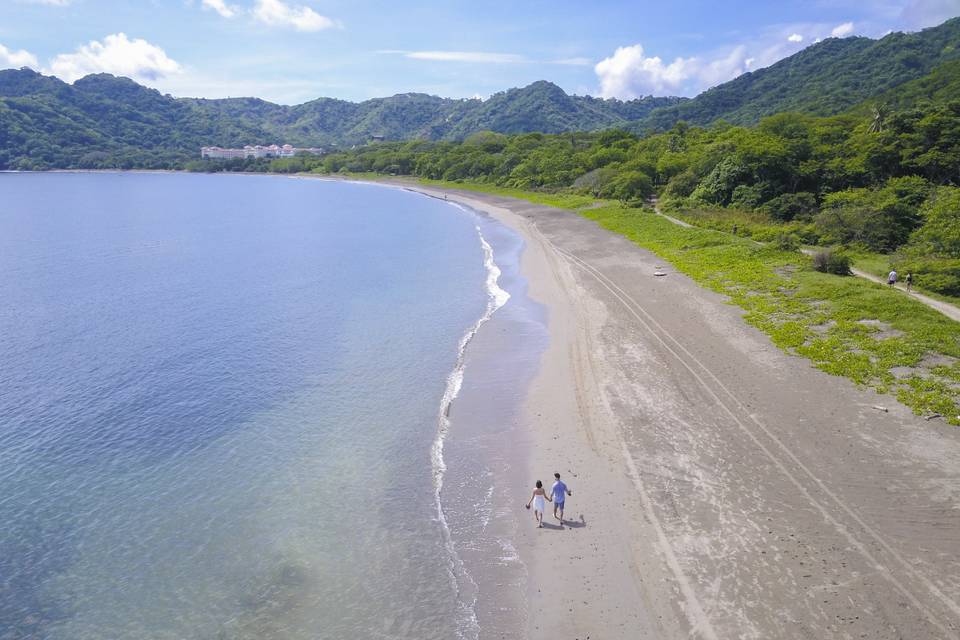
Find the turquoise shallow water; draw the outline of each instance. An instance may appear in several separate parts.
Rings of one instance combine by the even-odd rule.
[[[2,174],[0,180],[0,545],[0,638],[454,638],[475,633],[437,506],[431,453],[437,441],[438,414],[463,337],[491,309],[490,272],[479,230],[494,223],[441,201],[378,186],[272,177],[122,174]]]

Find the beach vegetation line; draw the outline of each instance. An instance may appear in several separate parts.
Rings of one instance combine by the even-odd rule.
[[[774,344],[787,352],[810,360],[818,369],[892,395],[919,416],[940,416],[951,424],[960,425],[960,328],[959,324],[900,291],[859,278],[820,272],[814,268],[813,258],[798,251],[781,249],[776,243],[762,243],[713,229],[679,226],[654,213],[652,209],[602,201],[586,202],[580,199],[473,184],[427,181],[428,185],[479,191],[522,198],[535,203],[572,208],[609,230],[622,235],[659,256],[699,284],[728,297],[729,301],[743,309],[745,321],[769,335]]]

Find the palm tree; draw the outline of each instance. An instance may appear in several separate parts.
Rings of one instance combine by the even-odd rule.
[[[878,103],[872,107],[872,117],[869,132],[878,133],[883,131],[889,114],[889,107],[884,103]]]

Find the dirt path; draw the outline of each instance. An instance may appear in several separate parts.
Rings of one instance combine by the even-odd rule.
[[[694,225],[681,220],[663,213],[660,209],[658,205],[656,200],[651,200],[654,212],[658,215],[679,226],[686,228],[693,228]]]
[[[924,295],[913,290],[908,291],[903,283],[896,283],[895,288],[910,296],[920,301],[929,307],[934,309],[954,320],[960,322],[960,308],[955,305]],[[882,278],[861,270],[855,268],[851,268],[851,272],[856,276],[882,284],[886,284],[886,281]]]
[[[908,291],[903,283],[896,283],[895,287],[904,293],[913,297],[929,307],[960,323],[960,307],[922,294],[912,290]],[[673,223],[686,228],[694,228],[691,224],[663,213],[655,201],[651,201],[655,213]],[[887,284],[883,278],[855,268],[851,268],[851,274],[881,284]],[[808,255],[814,255],[814,250],[805,249],[801,251]]]
[[[550,366],[573,369],[572,389],[554,389],[560,398],[574,398],[577,432],[558,432],[552,424],[531,424],[531,438],[552,463],[577,475],[578,511],[588,526],[570,531],[559,548],[520,539],[517,548],[538,588],[529,604],[545,624],[530,630],[530,636],[616,638],[960,638],[960,429],[920,419],[890,399],[888,414],[875,411],[876,393],[814,369],[806,360],[784,354],[742,320],[740,311],[679,273],[652,277],[660,259],[574,213],[496,196],[450,191],[450,197],[513,212],[529,240],[549,254],[574,311],[561,300],[546,300],[551,314],[563,314],[562,324],[576,328],[557,335],[568,355]],[[620,607],[626,596],[634,604],[628,612]]]

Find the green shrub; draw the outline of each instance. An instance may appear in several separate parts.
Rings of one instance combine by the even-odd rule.
[[[779,250],[789,252],[794,252],[799,251],[801,244],[801,239],[796,234],[781,232],[774,240],[774,245]]]
[[[960,258],[960,188],[946,186],[938,189],[933,196],[921,208],[921,212],[924,218],[924,224],[912,235],[911,244],[926,252],[951,257]]]
[[[798,218],[805,220],[817,212],[817,203],[814,194],[806,192],[798,193],[787,193],[776,197],[766,203],[763,208],[773,218],[780,221],[788,222]]]
[[[960,259],[950,259],[931,257],[902,257],[895,261],[894,266],[900,274],[912,273],[915,286],[940,294],[950,296],[960,296]]]
[[[645,174],[639,171],[625,171],[618,174],[600,189],[598,194],[600,197],[628,201],[640,200],[649,197],[653,192],[651,179]]]
[[[733,189],[729,205],[734,207],[744,209],[757,209],[764,200],[769,189],[765,183],[747,185],[743,184],[739,185]]]
[[[691,195],[696,188],[699,182],[695,173],[689,169],[687,169],[673,176],[669,181],[664,191],[664,195],[670,197],[686,198]]]
[[[851,261],[849,257],[842,252],[830,249],[817,252],[813,257],[813,267],[816,271],[840,275],[849,275]]]

